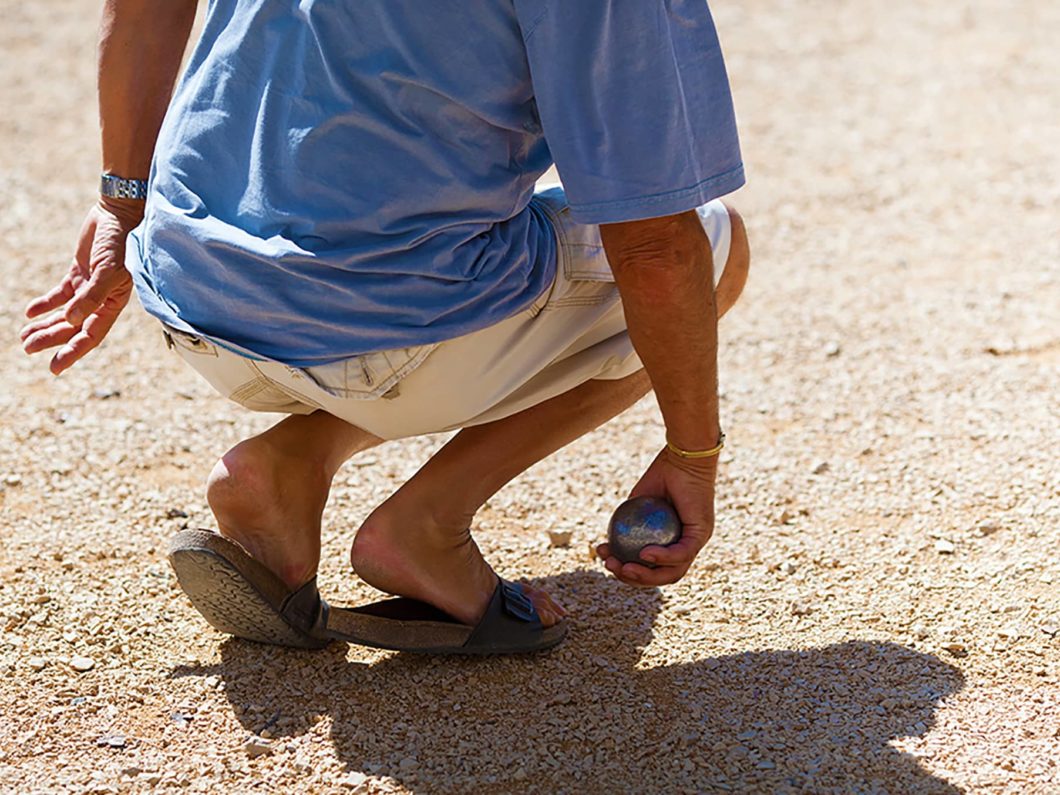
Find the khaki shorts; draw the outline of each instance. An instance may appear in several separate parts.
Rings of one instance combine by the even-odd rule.
[[[563,393],[591,379],[621,379],[643,368],[627,333],[622,304],[596,226],[572,223],[562,189],[539,192],[535,199],[552,220],[558,239],[557,276],[551,288],[520,313],[485,329],[439,343],[368,354],[321,366],[294,368],[278,362],[241,355],[228,346],[165,326],[166,342],[222,395],[251,410],[297,414],[325,411],[381,438],[393,439],[456,429],[501,419]],[[716,283],[728,258],[731,230],[729,215],[721,201],[713,201],[698,210],[713,249]]]

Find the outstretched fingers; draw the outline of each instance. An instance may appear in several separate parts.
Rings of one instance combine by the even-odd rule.
[[[65,304],[74,296],[75,290],[73,279],[68,275],[63,281],[47,293],[32,300],[25,309],[25,316],[29,319],[33,319],[53,310],[57,309]]]
[[[50,369],[53,374],[58,375],[76,362],[101,343],[117,319],[117,313],[91,315],[84,324],[82,328],[73,335],[54,356],[50,364]]]
[[[22,343],[25,353],[33,354],[43,350],[67,343],[80,329],[71,325],[63,318],[61,313],[52,313],[41,322],[25,327],[21,333]]]

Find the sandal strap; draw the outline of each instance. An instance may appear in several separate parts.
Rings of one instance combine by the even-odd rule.
[[[279,610],[282,616],[291,624],[312,637],[324,638],[329,611],[329,606],[320,594],[314,577],[294,592],[287,596]]]
[[[484,614],[464,645],[465,649],[506,649],[526,643],[527,639],[540,632],[543,627],[536,609],[519,584],[500,579]]]

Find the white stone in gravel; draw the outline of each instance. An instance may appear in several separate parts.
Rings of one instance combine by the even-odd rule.
[[[3,481],[5,485],[14,487],[20,485],[22,481],[21,476],[14,474],[8,474],[4,476]]]
[[[75,671],[83,673],[93,669],[95,665],[95,661],[89,657],[81,655],[74,655],[69,662],[70,667]]]
[[[362,787],[366,782],[368,778],[363,772],[357,771],[352,771],[340,782],[347,787],[355,789]]]
[[[252,736],[245,741],[242,748],[249,758],[256,758],[263,755],[271,754],[273,750],[272,746],[267,740]]]
[[[939,539],[935,544],[935,549],[938,554],[948,555],[954,553],[956,549],[954,543],[946,539]]]
[[[34,671],[38,672],[44,669],[48,663],[42,657],[30,657],[27,661],[28,666]]]

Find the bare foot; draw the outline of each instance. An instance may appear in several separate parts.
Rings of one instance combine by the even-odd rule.
[[[497,577],[482,556],[469,531],[471,516],[451,522],[439,521],[400,490],[372,513],[358,531],[351,552],[351,563],[360,577],[374,587],[387,593],[416,599],[434,605],[465,624],[476,624],[485,611],[496,587]],[[544,627],[552,626],[563,618],[566,612],[542,590],[524,585],[524,590],[536,607]]]
[[[330,488],[330,477],[321,466],[283,454],[264,437],[254,437],[237,445],[220,459],[209,476],[207,484],[207,500],[217,520],[221,535],[238,542],[256,559],[280,577],[289,588],[295,590],[314,576],[319,562],[321,518]]]

